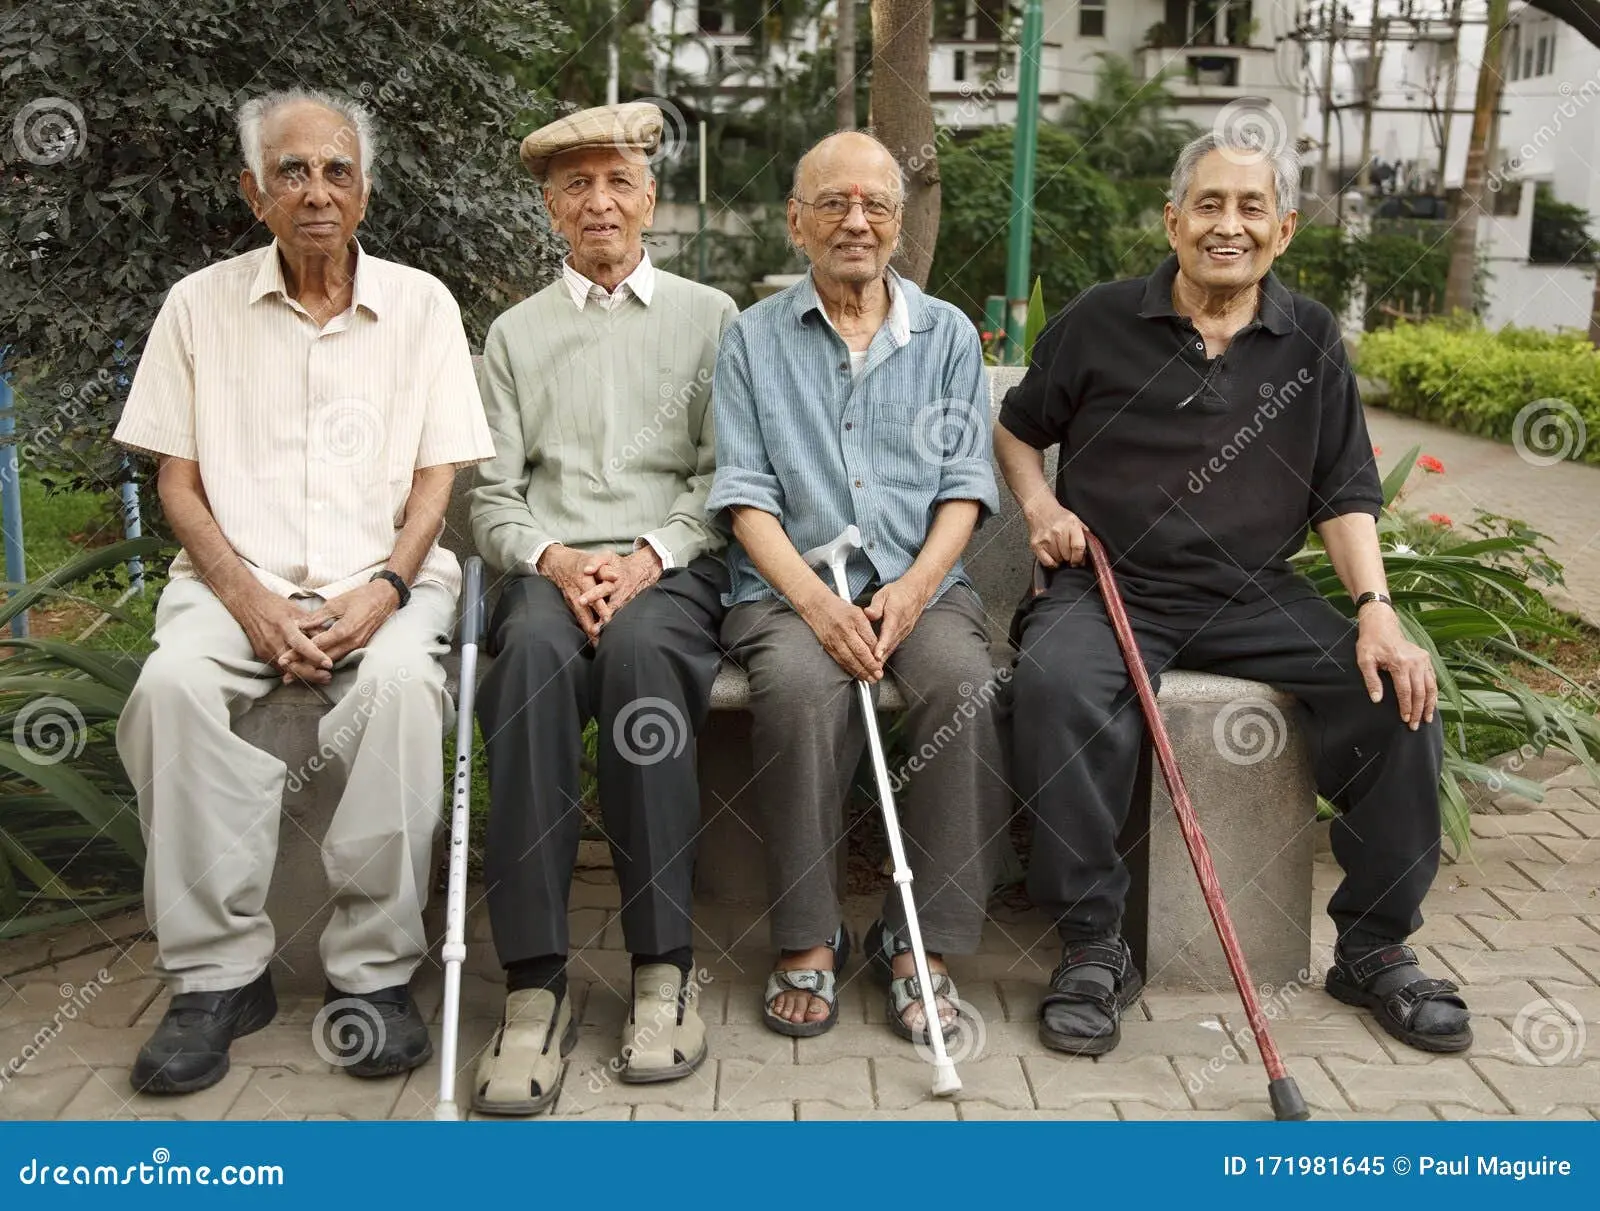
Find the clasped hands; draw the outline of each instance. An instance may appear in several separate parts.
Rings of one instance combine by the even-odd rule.
[[[247,634],[256,657],[276,670],[285,684],[298,680],[317,686],[330,683],[334,665],[348,654],[366,646],[378,629],[399,608],[399,594],[386,580],[375,580],[328,600],[315,610],[304,610],[293,601],[258,585],[252,587],[243,601],[229,607]]]
[[[646,543],[626,557],[609,551],[590,552],[554,544],[544,550],[536,569],[559,588],[569,609],[593,645],[597,644],[602,630],[627,603],[658,581],[663,573],[663,566],[655,550]]]

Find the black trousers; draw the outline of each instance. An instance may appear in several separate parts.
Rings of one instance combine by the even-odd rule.
[[[718,641],[727,575],[721,560],[705,557],[673,570],[618,611],[592,647],[553,582],[535,575],[508,581],[489,626],[489,648],[495,657],[480,689],[478,713],[488,752],[491,803],[485,854],[487,897],[495,945],[501,964],[569,951],[568,902],[581,828],[579,779],[583,729],[591,716],[598,721],[597,766],[602,819],[620,885],[625,946],[634,954],[658,954],[692,944],[692,869],[700,816],[695,737],[704,721],[721,654]]]
[[[1331,827],[1332,850],[1345,875],[1327,907],[1342,942],[1362,946],[1402,941],[1422,924],[1420,906],[1437,872],[1440,848],[1439,782],[1443,731],[1437,719],[1413,732],[1401,721],[1392,683],[1384,674],[1384,699],[1371,703],[1355,663],[1356,628],[1320,597],[1289,602],[1266,612],[1226,608],[1211,618],[1185,622],[1133,617],[1136,641],[1153,682],[1168,667],[1204,671],[1263,682],[1297,697],[1308,732],[1318,791],[1341,810]],[[1037,819],[1027,886],[1035,903],[1054,918],[1067,942],[1119,932],[1129,878],[1115,844],[1130,807],[1146,728],[1092,572],[1069,568],[1057,571],[1046,594],[1024,605],[1019,620],[1020,654],[1013,684],[1013,769],[1019,795]]]

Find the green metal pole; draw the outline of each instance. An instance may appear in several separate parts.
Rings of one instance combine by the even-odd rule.
[[[1015,365],[1021,363],[1030,283],[1030,262],[1040,85],[1040,63],[1042,36],[1042,0],[1025,0],[1018,81],[1011,210],[1007,267],[1007,336],[1004,362]]]

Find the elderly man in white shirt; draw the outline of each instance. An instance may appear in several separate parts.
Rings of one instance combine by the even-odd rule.
[[[157,966],[174,994],[169,1010],[135,1061],[130,1082],[142,1093],[184,1093],[212,1086],[227,1073],[230,1041],[267,1025],[277,1010],[268,966],[276,938],[263,908],[276,854],[286,763],[235,736],[231,722],[280,683],[300,679],[332,701],[319,729],[325,776],[342,780],[342,797],[321,848],[334,912],[321,940],[329,1004],[365,1017],[369,1028],[335,1040],[341,1065],[356,1077],[409,1071],[432,1056],[428,1033],[408,986],[425,950],[421,913],[427,895],[431,841],[442,803],[441,733],[449,704],[438,656],[447,650],[461,577],[455,557],[437,545],[455,471],[493,454],[457,304],[435,277],[366,254],[354,238],[370,193],[373,135],[367,113],[343,99],[298,90],[249,101],[239,113],[245,199],[275,238],[271,245],[196,271],[173,286],[151,332],[115,439],[160,460],[158,488],[166,516],[183,547],[157,609],[155,643],[118,726],[118,749],[136,787],[147,849],[144,898],[157,941]]]

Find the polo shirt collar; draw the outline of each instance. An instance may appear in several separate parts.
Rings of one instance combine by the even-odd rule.
[[[1263,327],[1275,335],[1288,335],[1294,331],[1292,294],[1270,269],[1262,280],[1257,318]],[[1178,272],[1177,255],[1170,255],[1146,280],[1146,287],[1138,314],[1141,318],[1178,317],[1172,301],[1173,286]]]
[[[638,265],[617,287],[615,294],[625,289],[647,307],[651,303],[656,277],[656,272],[645,249]],[[570,255],[562,261],[562,277],[574,305],[581,311],[585,308],[593,290],[598,289],[604,292],[603,288],[572,267]]]
[[[352,294],[352,308],[358,307],[364,309],[375,319],[379,318],[384,305],[383,295],[378,276],[369,266],[369,259],[357,240],[351,239],[356,258]],[[290,298],[283,272],[279,241],[274,239],[262,258],[251,285],[248,302],[252,304],[269,295],[275,295],[287,303]]]
[[[925,297],[918,288],[891,268],[886,268],[885,278],[891,304],[885,323],[896,348],[908,345],[912,331],[926,331],[933,325]],[[804,322],[809,314],[815,310],[831,328],[832,323],[815,288],[813,275],[809,270],[796,286],[794,312],[798,321]]]

